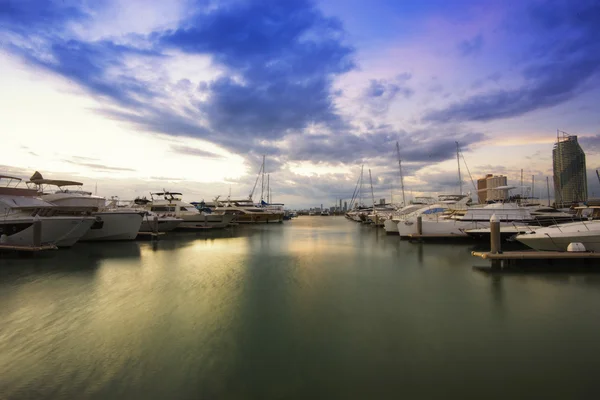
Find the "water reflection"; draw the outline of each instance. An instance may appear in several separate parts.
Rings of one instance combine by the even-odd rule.
[[[7,398],[299,398],[422,398],[463,397],[465,375],[471,377],[468,391],[488,393],[491,386],[500,398],[568,395],[560,388],[595,387],[593,373],[600,361],[588,355],[600,352],[595,335],[600,326],[593,312],[600,304],[598,275],[483,274],[472,270],[471,244],[447,243],[408,243],[377,229],[334,217],[302,217],[283,224],[238,227],[228,232],[167,234],[157,242],[91,243],[48,256],[0,261],[0,393]],[[512,385],[498,385],[498,376]]]

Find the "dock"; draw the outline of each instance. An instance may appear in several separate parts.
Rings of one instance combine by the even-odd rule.
[[[473,240],[473,238],[467,235],[447,234],[411,234],[406,236],[407,240],[412,241],[425,241],[446,240]]]
[[[159,237],[166,234],[165,232],[138,232],[136,239],[142,240],[145,239],[157,240]]]
[[[490,220],[490,251],[472,251],[471,255],[491,262],[490,267],[476,267],[476,269],[487,271],[502,271],[506,268],[511,269],[531,270],[533,267],[550,269],[562,268],[567,270],[571,270],[580,267],[596,266],[600,267],[600,253],[585,251],[545,251],[531,250],[511,251],[503,252],[501,249],[501,235],[499,221],[494,215]]]
[[[496,270],[507,268],[540,267],[540,266],[553,267],[559,267],[564,266],[569,267],[595,264],[599,266],[598,261],[600,261],[600,253],[588,252],[570,252],[548,251],[524,250],[522,251],[513,251],[498,253],[472,251],[471,255],[482,259],[491,261],[492,265],[487,269]]]
[[[50,250],[54,250],[58,249],[56,245],[52,244],[35,246],[24,245],[12,244],[0,244],[0,251],[5,251],[24,252],[33,253]]]

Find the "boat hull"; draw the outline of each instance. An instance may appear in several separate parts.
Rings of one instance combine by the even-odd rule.
[[[98,217],[97,222],[93,224],[87,232],[81,239],[81,241],[106,241],[129,240],[133,240],[137,237],[142,221],[142,213],[136,212],[97,212],[92,215]]]
[[[592,221],[590,222],[579,222],[553,226],[545,228],[538,229],[533,233],[517,235],[516,240],[527,246],[539,251],[566,251],[569,244],[575,242],[583,243],[587,251],[600,252],[600,221]]]
[[[55,216],[53,217],[37,217],[41,222],[41,244],[51,244],[63,247],[67,247],[71,246],[80,239],[90,227],[94,220],[86,217],[68,216]],[[34,246],[33,227],[34,218],[13,218],[11,219],[4,219],[0,224],[0,234],[7,234],[7,244],[30,246]],[[9,227],[18,232],[11,233]]]
[[[231,214],[199,214],[197,215],[184,215],[180,217],[184,220],[174,229],[177,230],[194,230],[217,229],[221,229],[227,227],[234,219],[235,215]]]
[[[248,213],[246,214],[237,214],[236,219],[236,223],[247,224],[251,224],[272,223],[283,222],[283,215],[272,213]]]
[[[386,233],[386,234],[393,235],[399,235],[398,226],[399,221],[398,220],[388,219],[389,220],[385,220],[383,226]]]
[[[168,232],[173,230],[177,228],[183,221],[182,219],[170,218],[162,218],[158,217],[158,232]],[[150,219],[144,218],[140,227],[139,232],[153,232],[153,224],[154,222],[152,217],[148,218]]]

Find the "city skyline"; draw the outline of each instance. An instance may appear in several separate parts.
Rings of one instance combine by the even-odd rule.
[[[577,137],[587,157],[588,196],[600,197],[600,187],[594,171],[600,168],[600,118],[594,107],[600,96],[600,5],[593,1],[478,1],[370,2],[329,0],[315,1],[205,1],[181,0],[169,3],[113,0],[105,2],[10,0],[0,6],[0,73],[3,138],[1,172],[28,178],[38,169],[45,177],[82,180],[89,191],[97,184],[99,195],[129,198],[164,189],[183,192],[187,200],[208,200],[232,192],[233,197],[248,197],[264,154],[274,200],[296,208],[351,198],[362,165],[372,169],[375,198],[401,197],[395,143],[399,142],[407,193],[412,195],[458,192],[455,141],[459,143],[469,171],[462,170],[466,189],[477,195],[470,182],[489,174],[506,175],[510,185],[519,182],[521,168],[528,181],[535,176],[537,197],[546,197],[545,179],[553,176],[552,153],[557,128]]]

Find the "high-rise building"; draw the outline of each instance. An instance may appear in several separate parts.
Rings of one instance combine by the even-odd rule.
[[[479,203],[483,203],[499,201],[506,200],[508,199],[508,189],[495,189],[499,187],[507,186],[507,177],[503,175],[495,176],[491,174],[487,174],[484,178],[477,179],[477,186],[479,201]]]
[[[344,205],[343,210],[344,212],[348,211],[347,201],[344,201]]]
[[[580,146],[577,140],[577,136],[569,135],[564,132],[558,132],[557,139],[553,149],[553,172],[555,192],[555,202],[558,207],[567,207],[574,202],[581,202],[586,201],[588,197],[587,186],[587,179],[585,153]]]

